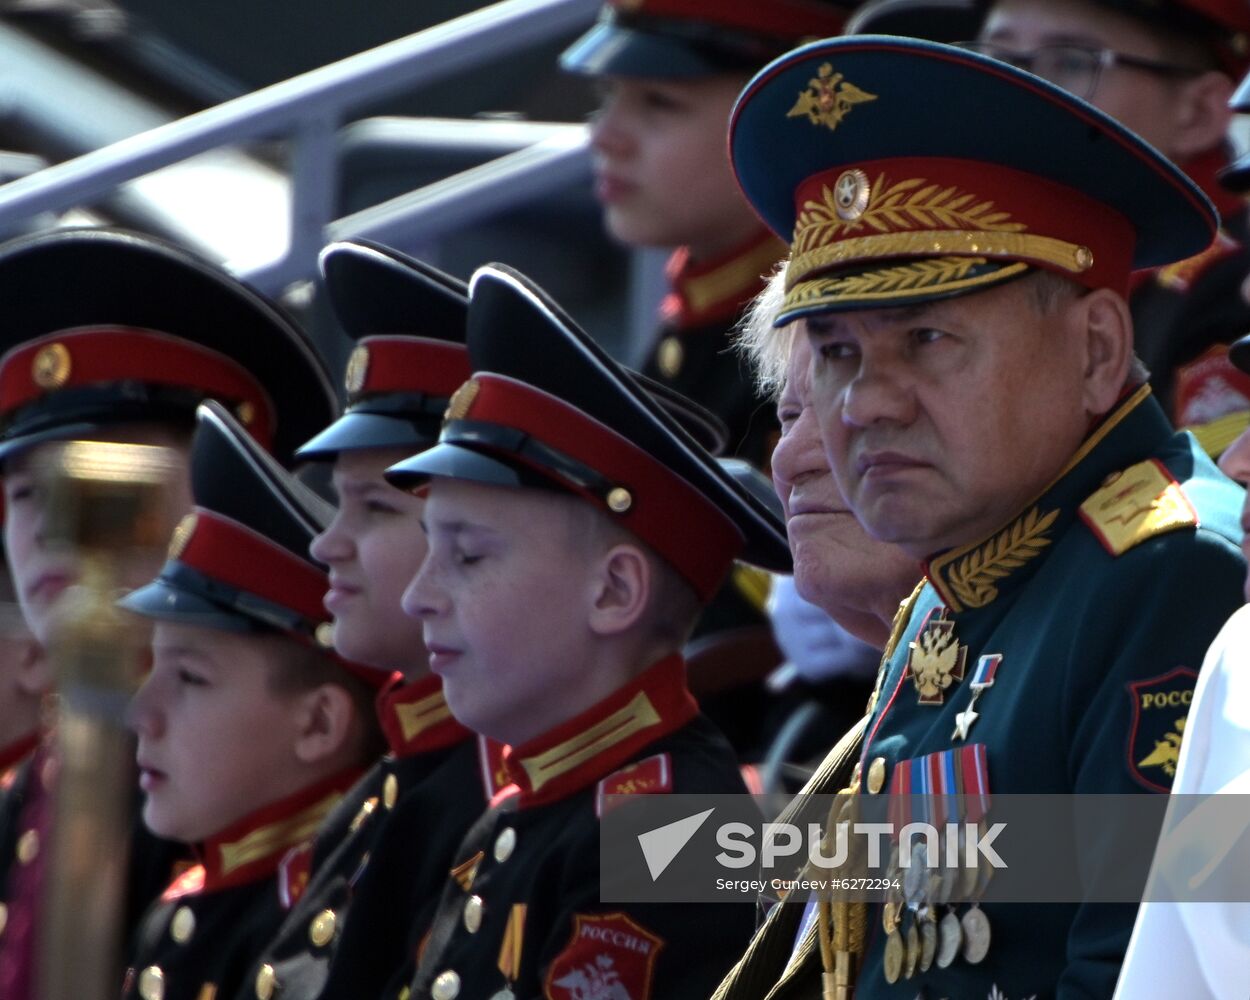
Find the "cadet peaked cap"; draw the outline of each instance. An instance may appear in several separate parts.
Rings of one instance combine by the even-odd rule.
[[[1239,194],[1250,192],[1250,148],[1246,148],[1220,175],[1221,185]],[[1250,112],[1250,75],[1241,81],[1229,104],[1233,110],[1244,114]]]
[[[282,460],[288,462],[296,446],[334,417],[336,403],[326,368],[300,328],[277,307],[220,268],[184,250],[149,237],[113,229],[58,229],[0,246],[0,460],[39,442],[86,436],[120,423],[158,422],[193,428],[195,408],[204,399],[216,399],[227,405],[254,436]]]
[[[804,40],[839,35],[853,5],[819,0],[609,0],[597,24],[564,52],[560,60],[562,68],[582,74],[664,78],[690,78],[729,72],[751,72]]]
[[[986,14],[988,0],[871,0],[855,11],[848,21],[842,33],[846,35],[867,34],[893,35],[947,43],[965,42],[976,37]]]
[[[472,374],[464,341],[468,296],[466,283],[383,245],[363,240],[330,243],[320,254],[321,275],[329,303],[342,329],[358,343],[348,359],[345,374],[346,407],[341,417],[298,449],[298,459],[326,460],[344,451],[375,448],[425,449],[437,440],[443,414],[453,392]]]
[[[977,54],[931,42],[880,36],[855,36],[808,45],[770,64],[747,85],[730,119],[730,151],[738,183],[769,228],[792,242],[780,325],[809,312],[901,306],[976,291],[1040,266],[1091,288],[1108,287],[1126,293],[1131,271],[1185,259],[1210,245],[1218,222],[1209,200],[1175,166],[1126,129],[1090,105],[1033,75]]]
[[[415,453],[436,443],[451,395],[472,373],[464,341],[469,292],[465,283],[429,265],[370,240],[336,242],[323,249],[320,260],[324,286],[339,324],[359,344],[350,355],[345,374],[347,405],[342,416],[297,451],[300,460],[330,460],[343,451],[377,448],[408,448]],[[637,373],[630,373],[662,404],[703,447],[716,454],[726,446],[727,430],[718,417],[672,390]]]
[[[250,633],[279,633],[320,650],[325,656],[376,687],[386,682],[391,674],[343,659],[333,650],[333,626],[322,600],[329,586],[327,573],[309,556],[309,545],[333,517],[333,508],[282,468],[219,403],[209,402],[200,406],[190,462],[194,510],[183,518],[173,535],[166,562],[155,580],[123,597],[120,606],[149,618],[228,631]]]
[[[782,521],[738,484],[662,407],[529,280],[500,264],[480,268],[472,278],[467,341],[476,374],[453,397],[438,446],[388,469],[387,478],[400,488],[415,489],[434,476],[500,485],[554,488],[583,498],[650,546],[707,601],[724,578],[735,557],[778,571],[789,571],[790,555]]]

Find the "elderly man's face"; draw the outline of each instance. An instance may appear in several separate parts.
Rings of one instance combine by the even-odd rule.
[[[772,457],[772,478],[785,512],[797,589],[804,598],[822,608],[847,629],[869,642],[883,643],[893,611],[920,577],[919,563],[897,547],[880,542],[868,535],[850,510],[835,484],[822,444],[815,414],[810,405],[811,347],[805,335],[795,339],[788,364],[785,387],[777,406],[782,435]],[[863,616],[874,618],[874,622],[860,621]]]
[[[1058,475],[1085,435],[1088,423],[1082,391],[1087,360],[1072,309],[1062,303],[1043,313],[1027,278],[962,297],[907,308],[815,315],[802,321],[813,350],[812,399],[831,466],[844,496],[865,527],[880,540],[896,543],[918,559],[980,539],[1005,524]]]

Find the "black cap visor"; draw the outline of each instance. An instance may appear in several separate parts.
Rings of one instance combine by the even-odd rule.
[[[607,20],[596,25],[564,51],[560,58],[560,65],[565,70],[586,75],[674,79],[688,79],[735,72],[748,73],[764,64],[774,52],[750,57],[744,54],[733,54],[673,36],[655,33],[624,25],[614,20]]]
[[[428,447],[438,440],[439,426],[438,419],[420,419],[412,420],[388,415],[356,411],[347,413],[298,449],[294,457],[302,461],[325,461],[334,459],[341,452],[375,449],[407,449],[414,452]]]

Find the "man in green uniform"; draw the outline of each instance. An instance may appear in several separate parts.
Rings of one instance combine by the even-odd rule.
[[[731,151],[743,190],[771,227],[794,238],[781,324],[798,321],[812,346],[812,399],[835,478],[865,528],[925,562],[926,577],[899,618],[883,663],[850,789],[866,798],[899,789],[920,767],[954,768],[989,793],[1166,793],[1176,763],[1158,748],[1177,745],[1203,651],[1241,599],[1240,492],[1216,470],[1192,438],[1172,430],[1131,351],[1134,333],[1125,298],[1131,272],[1195,254],[1211,241],[1217,223],[1210,204],[1181,172],[1116,123],[1071,95],[1000,63],[945,46],[883,38],[847,38],[799,49],[762,71],[741,98],[731,125]],[[807,921],[801,905],[778,907],[718,996],[818,996],[823,964],[832,996],[887,997],[1109,997],[1132,925],[1133,906],[942,904],[927,885],[914,885],[904,906],[864,905],[862,941],[839,940],[854,920]],[[838,791],[848,779],[829,770],[819,791]],[[1083,861],[1112,863],[1087,844]]]

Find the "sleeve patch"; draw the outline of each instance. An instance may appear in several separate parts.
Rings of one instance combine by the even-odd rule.
[[[663,794],[673,792],[671,755],[663,752],[624,767],[603,779],[598,784],[595,801],[596,815],[602,817],[609,806],[606,796],[615,795]]]
[[[1160,676],[1126,685],[1126,690],[1132,701],[1132,719],[1127,746],[1127,764],[1130,775],[1143,786],[1154,791],[1169,792],[1176,771],[1181,744],[1198,672],[1186,667],[1177,667]]]
[[[656,959],[664,944],[662,939],[643,928],[624,913],[616,912],[601,915],[575,914],[572,934],[566,947],[551,963],[545,980],[544,993],[545,1000],[582,1000],[586,998],[609,1000],[647,1000],[651,997]]]
[[[1193,360],[1177,369],[1174,378],[1174,422],[1177,426],[1192,431],[1209,453],[1218,454],[1247,426],[1247,413],[1250,409],[1250,376],[1236,368],[1229,359],[1227,345],[1217,343]]]
[[[302,896],[310,881],[313,854],[312,841],[291,849],[281,860],[278,873],[278,889],[279,899],[284,909],[290,910]]]
[[[1180,486],[1161,463],[1155,460],[1146,460],[1108,477],[1100,488],[1081,504],[1078,515],[1112,556],[1118,556],[1150,538],[1173,531],[1198,526],[1198,516]]]

